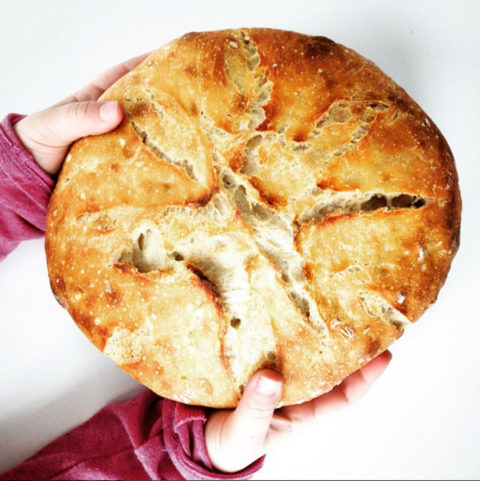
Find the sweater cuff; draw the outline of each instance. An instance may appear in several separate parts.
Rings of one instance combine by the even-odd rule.
[[[205,441],[204,428],[207,419],[204,408],[185,405],[180,403],[164,399],[162,412],[164,437],[165,446],[174,465],[185,479],[198,480],[244,480],[249,479],[262,468],[265,456],[259,459],[243,470],[235,473],[227,474],[214,469],[209,458]]]
[[[13,113],[8,115],[0,124],[0,182],[2,193],[0,197],[0,207],[14,213],[28,224],[32,232],[26,232],[26,237],[22,236],[19,240],[36,237],[46,230],[46,212],[50,196],[54,186],[55,182],[35,161],[31,153],[27,151],[16,134],[13,126],[25,116]]]

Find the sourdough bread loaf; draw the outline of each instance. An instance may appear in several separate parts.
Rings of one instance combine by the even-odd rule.
[[[81,139],[71,147],[49,207],[46,249],[50,280],[54,294],[89,339],[125,371],[160,395],[187,403],[216,407],[235,407],[249,376],[262,367],[278,369],[286,381],[281,404],[300,403],[326,392],[383,351],[436,300],[458,246],[461,204],[453,156],[443,136],[419,106],[374,64],[349,49],[326,38],[268,29],[244,29],[188,34],[151,53],[145,61],[111,87],[102,98],[122,102],[126,115],[120,126],[109,134]]]

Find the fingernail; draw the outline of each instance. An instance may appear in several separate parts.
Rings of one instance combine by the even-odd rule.
[[[106,122],[112,121],[117,119],[117,113],[118,105],[117,101],[110,101],[102,104],[100,108],[100,118],[104,121],[108,121]]]
[[[281,383],[266,377],[260,376],[257,380],[256,386],[255,388],[257,393],[263,396],[272,397],[276,395],[280,394],[281,388]]]

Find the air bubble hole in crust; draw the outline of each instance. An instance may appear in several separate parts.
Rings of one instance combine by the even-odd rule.
[[[267,359],[272,362],[276,361],[277,360],[277,356],[275,352],[270,351],[270,352],[267,353]]]
[[[241,323],[241,320],[238,318],[235,317],[230,320],[230,325],[234,328],[236,329],[240,327]]]

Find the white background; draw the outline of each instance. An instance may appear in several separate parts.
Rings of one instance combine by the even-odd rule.
[[[480,388],[479,249],[480,97],[480,1],[279,1],[171,1],[124,0],[106,1],[0,0],[0,117],[12,111],[30,113],[66,97],[112,64],[157,47],[186,32],[244,26],[268,26],[327,36],[370,58],[411,94],[443,131],[456,157],[464,203],[461,247],[437,303],[392,348],[394,359],[389,369],[360,404],[323,420],[318,426],[308,426],[271,452],[258,479],[401,478],[480,478]],[[128,398],[140,388],[88,342],[52,297],[47,279],[42,240],[25,243],[0,265],[0,472],[16,464],[55,437],[83,421],[110,400]]]

